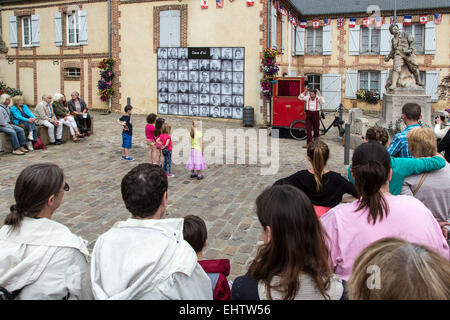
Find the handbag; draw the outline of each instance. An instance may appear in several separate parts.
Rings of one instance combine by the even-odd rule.
[[[33,149],[41,149],[45,150],[48,148],[43,143],[40,137],[38,137],[36,141],[33,144]]]

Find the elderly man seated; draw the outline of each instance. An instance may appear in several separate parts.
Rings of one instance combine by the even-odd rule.
[[[37,104],[35,109],[37,117],[36,124],[39,125],[43,125],[48,128],[48,132],[50,144],[57,145],[63,144],[62,143],[63,122],[57,120],[55,113],[51,104],[52,98],[50,94],[44,94],[42,97],[43,101],[42,101]],[[55,141],[55,136],[54,131],[55,127],[57,127],[56,139]]]
[[[25,133],[23,129],[15,125],[11,124],[11,115],[9,105],[11,101],[11,97],[5,93],[0,96],[0,132],[3,132],[9,135],[11,141],[11,145],[13,150],[12,153],[16,155],[23,155],[29,151],[25,147],[27,141],[26,140]]]

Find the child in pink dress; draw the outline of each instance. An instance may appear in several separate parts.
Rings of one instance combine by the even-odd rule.
[[[193,121],[192,124],[190,133],[191,139],[191,150],[189,159],[186,165],[187,169],[191,170],[191,178],[197,178],[199,180],[203,179],[203,175],[201,174],[201,170],[205,170],[207,167],[204,158],[203,154],[204,150],[204,145],[202,135],[201,125],[201,121]]]
[[[155,146],[156,140],[154,134],[155,128],[155,124],[157,116],[156,115],[152,113],[147,116],[147,124],[145,127],[146,142],[149,147],[148,155],[150,163],[155,164],[157,163],[157,159],[156,156],[157,152],[156,145]]]
[[[162,131],[162,127],[166,119],[162,118],[157,118],[155,124],[154,137],[155,141],[155,145],[154,164],[161,166],[163,165],[164,157],[163,159],[162,149],[162,145],[159,143],[157,141]]]

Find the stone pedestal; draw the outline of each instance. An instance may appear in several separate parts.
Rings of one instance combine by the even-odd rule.
[[[401,130],[403,130],[405,126],[401,118],[403,104],[412,103],[417,103],[421,108],[421,114],[422,116],[421,121],[425,126],[430,127],[432,126],[431,111],[431,97],[427,96],[424,89],[399,88],[392,91],[383,95],[382,112],[381,118],[376,124],[387,129],[390,127],[395,129],[396,125],[396,121],[400,126]]]

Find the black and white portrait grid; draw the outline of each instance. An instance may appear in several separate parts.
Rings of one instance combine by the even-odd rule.
[[[188,48],[170,48],[160,47],[157,52],[158,106],[158,114],[208,117],[242,119],[244,102],[244,47],[209,48],[209,58],[189,59]]]

